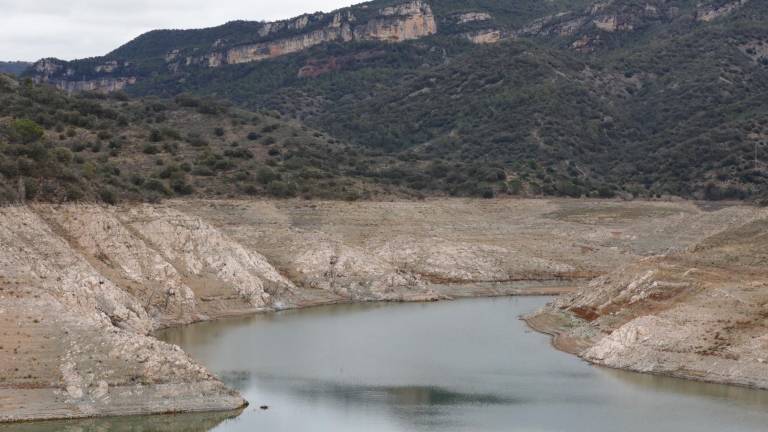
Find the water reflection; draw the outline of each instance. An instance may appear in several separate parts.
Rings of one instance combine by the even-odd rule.
[[[236,418],[241,414],[242,410],[220,413],[203,413],[145,416],[121,417],[113,417],[92,419],[9,424],[0,426],[0,432],[49,432],[53,431],[62,432],[206,432],[226,421]]]
[[[667,394],[672,393],[680,395],[692,396],[717,400],[740,405],[747,405],[768,410],[768,391],[760,391],[742,387],[713,384],[682,379],[678,379],[648,374],[634,373],[611,369],[604,369],[603,373],[615,380],[653,392],[661,394]]]
[[[225,421],[141,418],[128,421],[126,430],[109,423],[83,430],[170,431],[181,430],[227,432],[277,431],[390,432],[408,431],[439,432],[534,432],[636,432],[659,431],[736,432],[765,431],[768,423],[768,392],[713,385],[592,367],[573,356],[554,351],[546,336],[529,332],[517,317],[543,306],[547,298],[498,298],[427,304],[366,305],[336,306],[207,323],[159,332],[159,338],[178,344],[242,394],[253,404],[236,419]],[[57,426],[19,430],[48,431],[68,430]]]

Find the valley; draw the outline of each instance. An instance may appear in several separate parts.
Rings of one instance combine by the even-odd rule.
[[[292,430],[321,425],[330,430],[449,430],[570,429],[579,430],[762,430],[768,383],[768,2],[755,0],[378,0],[276,21],[231,21],[207,28],[150,30],[139,17],[137,37],[94,57],[65,60],[48,55],[33,62],[0,62],[0,424],[12,431]],[[7,11],[19,20],[30,15],[20,8]]]
[[[720,330],[741,356],[738,368],[725,375],[705,366],[707,361],[725,361],[734,355],[729,344],[685,355],[687,365],[703,362],[698,379],[763,387],[765,383],[760,361],[767,348],[756,339],[740,348],[762,325],[760,296],[744,297],[762,283],[759,274],[735,284],[726,273],[760,263],[732,261],[726,267],[669,269],[664,261],[689,259],[686,251],[731,246],[721,238],[760,239],[747,233],[766,219],[765,211],[739,205],[706,210],[688,202],[623,202],[575,200],[445,200],[372,202],[181,200],[163,203],[119,206],[37,204],[2,208],[0,303],[5,323],[0,338],[3,382],[0,386],[3,421],[150,413],[231,410],[245,402],[177,347],[159,342],[150,335],[157,329],[232,316],[332,304],[380,301],[419,302],[481,296],[565,294],[552,308],[559,314],[593,317],[572,306],[597,296],[615,296],[614,291],[629,290],[636,294],[628,305],[617,301],[603,331],[595,320],[567,326],[573,333],[590,335],[585,358],[617,367],[640,370],[634,363],[612,363],[613,353],[631,350],[638,359],[661,368],[652,371],[679,376],[655,345],[617,345],[616,338],[645,332],[620,325],[633,317],[656,323],[654,313],[674,313],[673,304],[686,308],[701,307],[702,294],[721,291],[725,301],[735,295],[755,309],[738,308],[746,325],[713,318],[710,332]],[[714,274],[726,285],[702,285],[690,278]],[[640,282],[632,282],[632,268],[656,268]],[[694,331],[697,321],[682,321]],[[668,277],[660,271],[686,273]]]

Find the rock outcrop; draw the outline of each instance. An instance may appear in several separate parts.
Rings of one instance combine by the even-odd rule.
[[[301,51],[323,43],[332,42],[371,41],[399,42],[416,39],[437,33],[436,20],[429,4],[421,0],[414,0],[407,3],[381,9],[374,18],[360,23],[352,12],[338,12],[330,18],[321,14],[312,16],[312,21],[317,23],[328,22],[313,31],[306,30],[311,18],[306,16],[283,23],[267,23],[262,31],[266,35],[279,33],[282,28],[299,32],[296,36],[282,37],[255,44],[246,44],[215,51],[201,58],[185,58],[187,64],[203,64],[209,67],[217,67],[227,64],[237,64],[264,60]],[[173,60],[179,54],[173,51],[166,58]],[[226,41],[217,41],[214,47],[227,45]]]
[[[768,321],[765,306],[768,302],[768,263],[765,252],[768,248],[768,216],[763,212],[742,225],[727,229],[681,252],[641,260],[595,280],[577,292],[559,299],[531,319],[534,326],[557,335],[559,345],[591,362],[610,367],[712,382],[733,384],[768,389]]]
[[[136,83],[137,79],[135,76],[116,76],[112,73],[129,69],[130,63],[111,60],[95,65],[86,77],[78,77],[77,72],[63,61],[49,58],[38,61],[31,66],[33,72],[32,77],[35,82],[49,84],[59,89],[70,93],[88,91],[104,93],[109,93],[122,90],[128,86]]]
[[[696,19],[699,21],[710,22],[734,12],[749,2],[749,0],[733,0],[735,1],[730,1],[723,4],[722,3],[714,5],[704,5],[699,8],[696,13]]]
[[[0,421],[193,411],[228,410],[242,406],[245,402],[176,347],[162,343],[146,335],[156,326],[138,295],[103,273],[57,232],[63,227],[49,225],[37,212],[52,213],[50,209],[11,208],[0,209],[0,320],[4,329],[17,328],[15,332],[3,332],[0,338]],[[104,220],[105,225],[95,229],[94,238],[98,238],[111,221]],[[85,253],[89,247],[87,239],[83,239]]]
[[[168,72],[179,73],[186,69],[199,67],[210,68],[261,61],[303,51],[318,45],[331,42],[345,43],[359,41],[400,42],[422,38],[437,33],[437,23],[430,4],[424,0],[412,0],[383,8],[371,14],[366,12],[365,20],[356,16],[355,11],[349,9],[329,14],[318,13],[284,21],[265,23],[245,23],[248,29],[239,32],[231,38],[223,38],[213,41],[207,49],[202,49],[198,46],[175,46],[162,56]],[[147,71],[129,61],[115,59],[111,57],[79,61],[77,72],[70,63],[55,59],[44,59],[33,64],[31,75],[37,83],[48,83],[68,92],[93,91],[106,93],[121,90],[136,83]]]

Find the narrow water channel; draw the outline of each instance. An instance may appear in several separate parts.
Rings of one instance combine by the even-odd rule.
[[[587,431],[591,432],[640,431],[765,431],[768,426],[768,392],[648,376],[593,367],[572,356],[553,350],[547,337],[530,331],[517,317],[542,307],[547,298],[512,298],[476,299],[442,303],[334,306],[206,323],[164,331],[158,336],[180,346],[238,390],[252,403],[238,417],[228,418],[224,415],[168,416],[30,425],[24,431],[72,430],[169,431],[367,431]]]

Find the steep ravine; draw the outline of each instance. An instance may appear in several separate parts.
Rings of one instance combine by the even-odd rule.
[[[334,303],[372,301],[426,301],[464,296],[557,293],[621,266],[646,265],[642,258],[675,248],[689,248],[716,233],[754,222],[762,213],[743,206],[706,213],[690,203],[631,203],[567,200],[437,200],[417,202],[195,201],[113,207],[90,205],[36,205],[0,208],[0,421],[179,412],[233,410],[246,402],[183,352],[150,336],[153,329],[234,315]],[[606,348],[595,349],[593,355],[619,359],[624,353]],[[610,275],[592,282],[590,290],[600,293]]]

